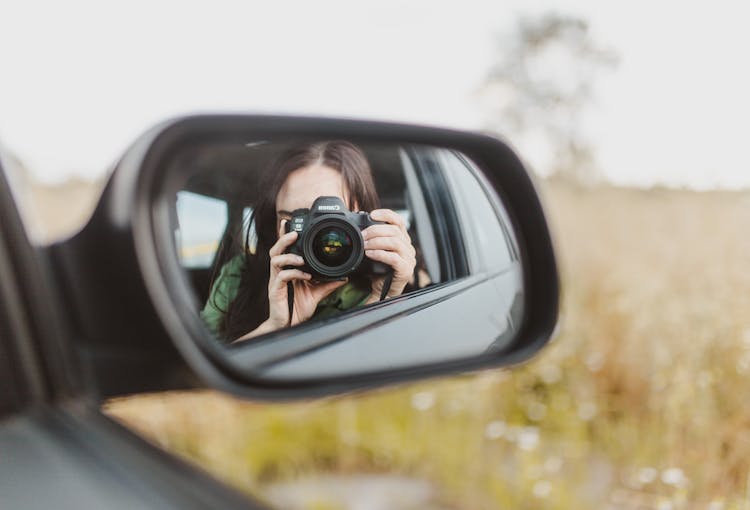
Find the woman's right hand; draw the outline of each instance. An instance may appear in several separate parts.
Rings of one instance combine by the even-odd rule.
[[[344,285],[346,281],[337,281],[322,283],[312,283],[311,275],[299,269],[290,268],[290,266],[301,266],[305,263],[301,256],[290,253],[284,253],[295,243],[298,233],[290,232],[282,235],[269,251],[270,259],[270,274],[268,286],[269,310],[268,326],[277,329],[291,325],[296,325],[309,319],[315,311],[319,302],[336,289]],[[288,291],[287,282],[292,282],[294,290],[293,316],[289,318]],[[283,233],[283,221],[281,228]]]
[[[311,275],[299,269],[295,269],[289,266],[304,266],[304,261],[301,256],[290,253],[285,253],[296,241],[298,234],[294,232],[284,233],[284,222],[282,222],[279,240],[269,249],[270,263],[270,272],[268,286],[269,310],[269,317],[258,328],[235,340],[237,342],[245,340],[308,320],[313,314],[319,302],[336,289],[345,284],[347,280],[322,283],[313,283]],[[294,294],[293,315],[289,317],[288,291],[287,282],[293,284]]]

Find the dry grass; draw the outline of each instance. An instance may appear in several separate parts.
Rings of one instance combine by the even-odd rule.
[[[272,483],[318,473],[397,473],[434,482],[441,504],[454,508],[746,508],[750,464],[750,312],[750,194],[609,189],[583,190],[555,185],[544,190],[560,256],[564,289],[561,329],[557,340],[531,363],[508,371],[493,371],[321,401],[291,404],[266,404],[243,402],[209,392],[151,395],[109,402],[105,409],[168,450],[187,457],[228,482],[249,491],[262,491]]]

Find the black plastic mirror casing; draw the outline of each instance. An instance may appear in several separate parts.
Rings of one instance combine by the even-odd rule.
[[[538,194],[521,160],[507,144],[496,138],[480,134],[436,128],[368,121],[302,117],[251,115],[208,115],[187,117],[165,122],[141,136],[118,162],[89,223],[75,236],[48,248],[48,254],[60,277],[59,284],[67,302],[77,350],[86,369],[83,375],[97,390],[97,398],[147,391],[209,386],[249,398],[291,399],[321,396],[429,377],[516,364],[528,359],[547,343],[555,328],[558,310],[559,283],[552,242]],[[503,351],[471,358],[406,369],[318,380],[272,381],[255,378],[226,362],[225,350],[210,336],[195,310],[196,304],[174,254],[160,240],[159,218],[166,217],[168,180],[179,177],[166,173],[166,163],[188,145],[209,140],[245,142],[249,140],[281,138],[347,139],[353,141],[410,143],[446,147],[462,152],[476,164],[502,201],[514,226],[524,272],[524,318],[512,347]],[[304,334],[304,328],[288,330],[287,335]]]

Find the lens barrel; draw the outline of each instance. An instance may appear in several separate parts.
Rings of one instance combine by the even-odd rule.
[[[344,219],[336,217],[334,218],[327,218],[311,226],[310,230],[305,233],[305,238],[303,242],[303,256],[312,270],[328,278],[339,278],[347,275],[359,266],[364,256],[363,242],[361,234],[358,228],[350,222]]]

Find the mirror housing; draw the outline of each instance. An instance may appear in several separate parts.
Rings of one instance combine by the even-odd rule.
[[[135,142],[117,164],[90,223],[76,236],[49,248],[50,257],[63,273],[61,286],[71,305],[79,353],[97,362],[87,364],[101,396],[171,388],[197,387],[206,384],[238,395],[255,398],[300,398],[326,395],[426,377],[515,364],[528,359],[548,342],[557,321],[559,287],[557,269],[548,227],[534,185],[520,158],[503,142],[490,136],[450,130],[379,122],[301,117],[239,115],[235,116],[195,116],[169,121],[150,130]],[[248,354],[226,348],[211,338],[195,309],[195,301],[171,244],[164,242],[172,209],[169,191],[180,188],[186,176],[164,170],[186,148],[210,141],[244,143],[251,141],[282,138],[347,139],[355,142],[412,144],[448,148],[469,157],[487,184],[501,200],[513,229],[523,271],[523,317],[511,342],[499,350],[465,358],[439,360],[389,369],[361,371],[324,377],[269,377],[261,371],[248,370]],[[353,313],[339,337],[377,338],[378,328],[386,324],[397,331],[404,318],[442,303],[442,313],[433,313],[429,322],[438,335],[443,322],[452,319],[443,312],[461,300],[461,280],[457,284]],[[333,331],[326,325],[287,329],[272,341],[277,344],[308,338],[330,339]],[[249,359],[258,359],[258,350]]]

